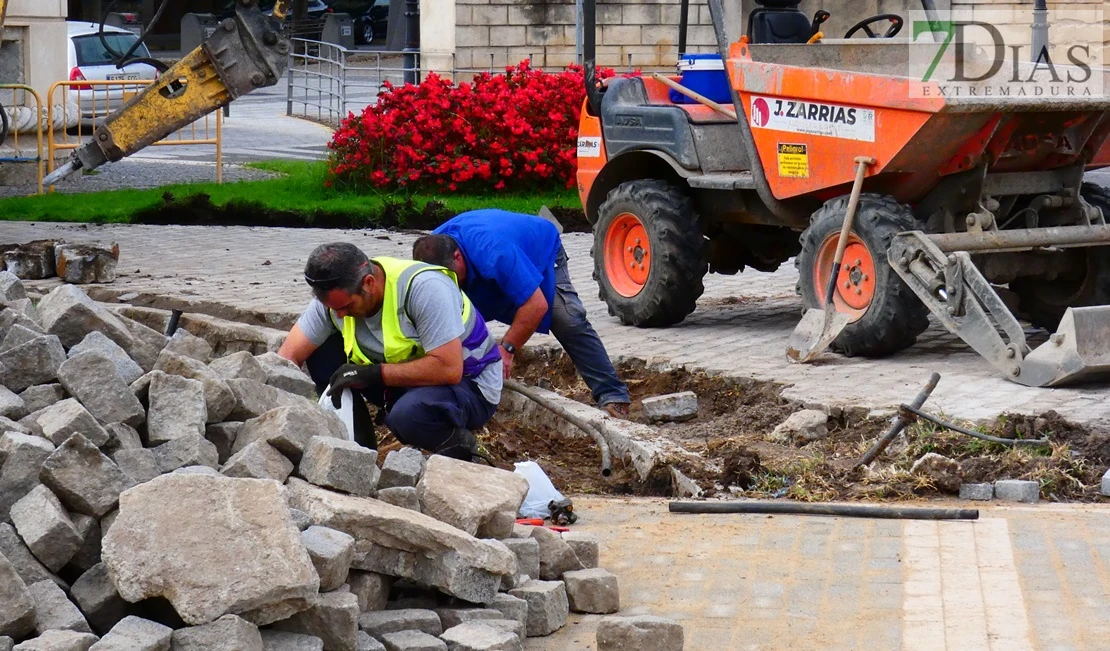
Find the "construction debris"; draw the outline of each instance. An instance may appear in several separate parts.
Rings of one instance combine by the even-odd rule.
[[[642,404],[644,415],[650,422],[682,422],[696,417],[698,410],[697,396],[691,391],[682,392],[642,399]]]

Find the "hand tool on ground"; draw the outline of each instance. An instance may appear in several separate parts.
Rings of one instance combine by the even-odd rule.
[[[554,500],[549,503],[548,507],[551,513],[550,518],[553,524],[561,526],[566,525],[573,524],[577,521],[578,517],[574,510],[572,500],[568,498],[556,501]]]
[[[793,514],[890,519],[952,520],[950,519],[977,520],[979,515],[978,509],[958,509],[903,507],[892,507],[861,505],[737,500],[735,501],[686,501],[669,503],[669,512],[676,513],[721,514],[732,513],[761,514]]]
[[[911,421],[901,411],[893,420],[889,429],[856,464],[855,468],[870,464],[894,439]],[[939,383],[940,375],[934,372],[925,386],[914,399],[911,405],[916,408],[920,408],[925,402]]]

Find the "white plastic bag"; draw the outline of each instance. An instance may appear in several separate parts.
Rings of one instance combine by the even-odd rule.
[[[336,413],[345,426],[347,433],[347,440],[354,441],[353,406],[353,396],[350,389],[344,389],[341,398],[341,405],[337,410],[332,403],[332,397],[327,394],[330,389],[330,385],[322,394],[319,400],[319,404],[324,410]]]
[[[539,465],[532,461],[514,463],[515,472],[525,477],[529,484],[529,490],[520,508],[520,518],[538,518],[545,519],[551,516],[551,512],[548,506],[550,502],[564,499],[563,495],[556,489],[546,474]]]

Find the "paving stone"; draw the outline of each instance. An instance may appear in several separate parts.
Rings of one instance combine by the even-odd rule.
[[[12,506],[10,515],[13,524],[19,535],[38,560],[50,571],[57,572],[73,557],[83,544],[83,538],[78,532],[72,520],[56,496],[45,486],[39,485]]]
[[[69,349],[68,354],[69,359],[88,352],[98,352],[112,361],[120,378],[129,385],[144,374],[142,368],[129,356],[125,350],[101,332],[94,331],[88,334],[80,342]]]
[[[202,474],[212,476],[219,476],[222,474],[214,468],[209,466],[193,465],[195,466],[185,466],[174,470],[173,473],[196,474]]]
[[[61,285],[42,298],[38,305],[38,309],[44,329],[50,334],[58,336],[64,346],[68,348],[76,345],[82,341],[89,332],[99,331],[126,350],[130,350],[134,343],[134,338],[119,317],[113,314],[102,305],[94,301],[82,290],[72,285]]]
[[[125,487],[126,476],[115,464],[84,436],[78,433],[70,437],[63,443],[43,462],[40,477],[43,483],[50,488],[66,507],[71,510],[98,518],[117,507],[119,495]]]
[[[262,640],[258,627],[235,615],[225,615],[208,624],[179,629],[172,632],[172,651],[264,651]]]
[[[566,541],[557,533],[545,527],[536,527],[531,531],[532,536],[539,544],[539,553],[540,559],[539,578],[547,581],[560,579],[564,572],[583,569],[574,552]]]
[[[38,429],[36,420],[40,414],[36,413],[28,416],[18,422],[4,417],[0,416],[0,432],[6,433],[11,432],[31,435],[42,436],[40,427]]]
[[[322,639],[313,635],[308,635],[278,630],[260,630],[264,651],[324,651],[324,644]]]
[[[0,636],[0,651],[11,651],[14,647],[14,641],[11,637],[5,636]]]
[[[528,611],[526,626],[528,637],[547,636],[560,628],[566,623],[569,613],[569,602],[563,581],[541,581],[533,580],[521,587],[510,591],[510,595],[527,601]]]
[[[1026,503],[1035,503],[1039,501],[1040,493],[1040,487],[1039,483],[1035,481],[1017,480],[998,480],[994,482],[994,494],[997,499],[1001,501],[1019,502]]]
[[[1103,475],[1100,486],[1100,493],[1105,496],[1110,496],[1110,470],[1109,468],[1105,474]]]
[[[380,639],[387,651],[447,651],[447,646],[442,640],[419,631],[404,631],[383,635]]]
[[[602,619],[597,626],[597,651],[623,651],[631,649],[648,649],[662,651],[682,651],[684,644],[684,633],[681,625],[670,620],[654,616],[634,616],[626,617],[610,616]]]
[[[809,442],[822,439],[828,434],[827,422],[829,417],[824,411],[806,409],[793,414],[775,428],[770,436],[771,440],[779,442],[789,442],[800,445]]]
[[[294,523],[299,528],[297,529],[303,532],[315,524],[310,516],[302,511],[295,509],[289,509]]]
[[[420,450],[410,447],[406,447],[391,451],[387,454],[381,468],[381,477],[379,481],[379,488],[408,487],[415,487],[423,473],[426,461],[423,454]]]
[[[67,397],[64,388],[58,383],[51,383],[32,386],[27,388],[18,395],[24,403],[24,415],[35,412],[59,402]]]
[[[504,538],[510,534],[521,505],[530,488],[527,481],[521,474],[433,454],[427,462],[423,475],[417,485],[418,496],[424,513],[478,537],[487,538]]]
[[[28,343],[47,335],[39,330],[16,323],[9,328],[0,341],[0,353],[6,352],[24,344]]]
[[[487,608],[461,607],[440,607],[433,609],[439,617],[444,631],[466,622],[483,620],[502,619],[503,615],[500,611]]]
[[[347,534],[327,527],[313,526],[301,533],[301,540],[309,554],[320,578],[320,592],[327,592],[337,589],[346,582],[354,552],[355,539]]]
[[[15,392],[20,392],[31,386],[51,382],[56,379],[59,368],[66,361],[64,348],[58,337],[51,335],[37,337],[30,341],[0,352],[0,383]]]
[[[523,651],[522,642],[515,633],[497,628],[491,627],[480,621],[471,621],[453,627],[445,631],[440,639],[446,643],[448,651]]]
[[[39,636],[16,645],[13,651],[88,651],[98,640],[97,636],[87,633],[57,630],[51,630]]]
[[[358,645],[358,651],[386,651],[383,644],[365,632],[360,630],[357,637]]]
[[[643,414],[650,422],[681,422],[689,420],[697,416],[698,403],[696,394],[690,391],[683,392],[645,398],[641,401]]]
[[[226,381],[236,398],[236,404],[228,419],[244,421],[258,417],[271,410],[283,406],[285,402],[279,389],[251,379],[234,379]]]
[[[201,435],[189,435],[167,442],[152,449],[160,472],[168,473],[182,467],[200,465],[207,466],[215,469],[219,469],[218,453],[214,445]]]
[[[577,531],[566,531],[561,534],[564,541],[571,547],[583,568],[588,569],[599,567],[600,547],[598,539],[591,534]]]
[[[68,589],[68,585],[42,565],[34,556],[19,537],[14,527],[6,523],[0,523],[0,554],[7,558],[25,584],[29,585],[46,580],[53,581],[64,589]]]
[[[8,309],[13,310],[30,320],[31,325],[26,326],[44,333],[41,326],[41,320],[34,302],[29,296],[23,298],[4,300],[0,299],[0,305]],[[20,318],[18,321],[22,323],[28,323]]]
[[[194,359],[163,350],[159,355],[154,368],[171,375],[177,375],[199,381],[203,384],[208,423],[216,423],[226,420],[236,406],[236,396],[228,384],[214,371],[205,364]]]
[[[103,632],[111,630],[128,615],[130,606],[118,593],[109,575],[107,567],[104,563],[99,563],[88,570],[74,582],[70,594],[73,600],[85,615],[89,623],[96,631]]]
[[[392,577],[376,573],[352,569],[348,575],[347,580],[351,593],[356,595],[361,612],[383,610],[386,606],[393,581]]]
[[[26,406],[22,398],[5,386],[0,385],[0,416],[17,419],[26,414]]]
[[[604,569],[595,568],[576,571],[566,572],[563,576],[570,608],[574,612],[596,614],[609,614],[618,612],[620,608],[619,591],[617,577]]]
[[[500,540],[517,558],[517,571],[515,576],[526,576],[530,578],[539,578],[540,572],[540,545],[538,539],[530,538],[509,538]]]
[[[78,513],[71,513],[71,518],[83,540],[82,545],[67,566],[71,570],[85,571],[101,562],[101,548],[102,530],[98,519]]]
[[[7,301],[12,301],[27,298],[26,292],[23,284],[19,277],[10,271],[5,270],[0,272],[0,300]]]
[[[153,450],[139,448],[141,449],[125,449],[116,451],[111,457],[113,461],[124,475],[128,478],[127,487],[147,482],[162,474],[159,469]]]
[[[274,628],[316,636],[323,640],[324,648],[330,651],[357,651],[357,634],[359,630],[359,612],[357,596],[347,592],[336,591],[320,594],[312,599],[310,608],[274,624]]]
[[[386,575],[392,577],[415,577],[416,554],[376,544],[366,544],[356,539],[356,552],[352,564],[352,568]],[[392,602],[386,607],[392,607]]]
[[[215,359],[209,363],[209,367],[226,380],[237,379],[249,379],[263,383],[267,381],[267,374],[256,358],[247,351],[241,351]]]
[[[979,484],[961,484],[959,491],[959,496],[961,499],[985,501],[989,501],[993,498],[994,490],[993,484],[987,483]]]
[[[186,623],[196,625],[210,622],[223,614],[247,612],[294,599],[306,600],[317,594],[319,579],[292,523],[281,485],[269,480],[233,479],[194,474],[166,474],[121,494],[120,513],[103,540],[103,558],[123,599],[133,603],[151,597],[165,596]]]
[[[499,593],[486,607],[498,611],[501,615],[503,619],[517,621],[523,624],[527,623],[528,605],[527,601],[509,594]]]
[[[0,339],[6,336],[9,331],[13,326],[18,325],[42,334],[46,334],[37,311],[33,306],[28,307],[26,301],[20,301],[0,302]]]
[[[100,448],[110,456],[112,452],[123,449],[140,449],[143,447],[141,437],[139,433],[134,427],[121,423],[112,423],[105,426],[105,429],[108,435],[108,441]]]
[[[85,409],[76,398],[68,398],[46,408],[37,418],[37,423],[45,437],[57,446],[61,445],[71,436],[75,434],[81,434],[95,446],[106,445],[109,439],[108,433],[89,411]]]
[[[179,328],[169,339],[164,349],[173,353],[194,359],[208,365],[212,358],[212,347],[207,341],[194,335],[183,328]]]
[[[525,644],[526,638],[526,625],[524,621],[519,621],[507,619],[495,619],[493,620],[482,620],[480,624],[497,630],[509,632],[516,637],[521,645]]]
[[[53,240],[37,240],[22,244],[3,247],[0,251],[0,267],[6,267],[7,271],[22,279],[42,279],[54,277],[56,273],[55,250],[57,242]]]
[[[416,487],[394,487],[392,488],[380,489],[377,491],[376,498],[381,501],[400,507],[420,512],[421,508],[417,492]]]
[[[256,441],[267,441],[295,462],[300,461],[310,440],[315,436],[328,437],[329,429],[323,412],[311,404],[300,407],[286,406],[273,409],[258,417],[246,421],[239,432],[232,448],[233,453],[237,452]],[[371,464],[376,464],[376,453],[371,453],[375,456]]]
[[[66,243],[55,246],[55,260],[57,277],[68,283],[76,284],[111,283],[116,279],[116,271],[119,255],[119,247],[116,242],[108,246],[97,244],[80,244]]]
[[[412,630],[419,631],[432,636],[439,636],[443,631],[441,622],[438,615],[433,610],[415,609],[397,609],[366,612],[359,616],[359,628],[375,638],[381,639],[384,635]]]
[[[293,471],[294,465],[280,452],[264,440],[258,440],[247,446],[231,457],[222,467],[221,473],[229,477],[234,477],[264,479],[273,479],[282,484]]]
[[[911,468],[911,474],[926,477],[937,489],[947,493],[958,493],[960,489],[960,464],[955,460],[936,453],[931,452],[923,455],[914,462]]]
[[[7,558],[0,554],[0,635],[20,638],[34,630],[35,620],[35,602],[26,585]]]
[[[35,629],[40,635],[50,630],[69,630],[73,631],[91,633],[91,629],[83,614],[67,597],[65,593],[52,581],[47,580],[30,585],[27,589],[35,603]]]
[[[342,491],[361,496],[369,496],[374,494],[380,474],[377,464],[377,451],[365,448],[352,441],[338,439],[327,436],[314,436],[309,440],[298,468],[298,474],[315,485]]]
[[[163,334],[129,318],[120,315],[119,319],[132,338],[132,343],[129,347],[121,343],[131,358],[137,363],[145,373],[153,370],[159,355],[168,343],[168,338]]]
[[[90,651],[170,651],[171,641],[173,629],[153,621],[134,616],[128,616],[120,621],[99,641],[91,647]]]
[[[147,428],[149,445],[156,446],[180,438],[195,435],[204,436],[208,411],[203,382],[179,376],[155,372],[151,377],[148,392],[149,408]]]
[[[205,437],[216,446],[220,463],[223,464],[233,455],[232,449],[238,433],[242,427],[243,423],[239,421],[229,421],[229,422],[210,424],[205,427]]]
[[[254,357],[266,374],[265,383],[285,391],[310,398],[314,395],[315,385],[309,376],[292,362],[273,352],[268,352]]]
[[[36,436],[14,432],[0,433],[0,458],[5,459],[0,466],[0,521],[6,521],[11,507],[42,482],[39,477],[41,465],[56,450],[52,442]]]

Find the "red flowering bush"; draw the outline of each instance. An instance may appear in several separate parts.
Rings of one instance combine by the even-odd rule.
[[[396,86],[386,82],[377,104],[369,106],[359,115],[350,114],[341,124],[329,145],[331,152],[328,184],[388,189],[475,190],[526,189],[574,185],[578,121],[585,91],[582,68],[573,65],[557,75],[532,69],[526,61],[499,74],[481,73],[473,81],[456,84],[431,73],[418,85]]]

